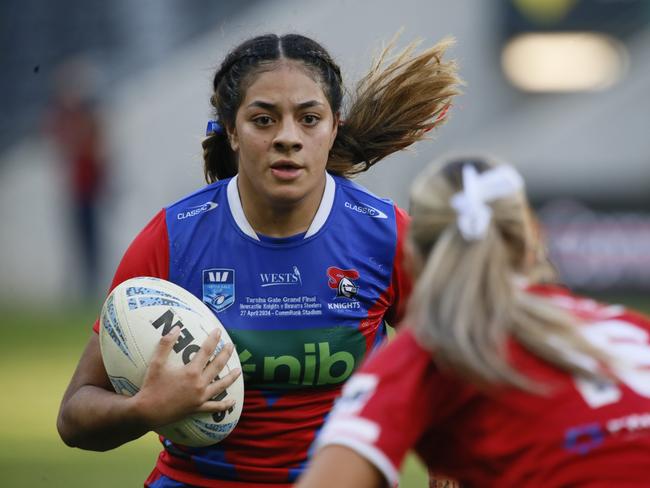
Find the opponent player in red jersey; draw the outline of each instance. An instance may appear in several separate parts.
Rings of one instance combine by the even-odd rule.
[[[421,176],[412,192],[412,220],[407,246],[413,270],[419,276],[407,314],[406,325],[395,340],[372,357],[344,386],[343,394],[318,439],[318,451],[298,487],[364,487],[394,485],[398,479],[398,470],[407,451],[413,447],[431,471],[457,479],[462,486],[497,487],[640,487],[650,485],[650,319],[632,311],[574,296],[564,289],[535,283],[537,264],[543,264],[521,178],[512,167],[476,158],[452,161]]]
[[[132,276],[148,275],[168,279],[200,297],[222,321],[237,347],[245,379],[245,400],[238,426],[222,443],[194,449],[161,438],[164,449],[145,485],[151,488],[177,488],[181,486],[229,488],[290,486],[304,469],[310,448],[345,380],[385,336],[385,320],[400,320],[410,286],[401,259],[407,219],[405,212],[347,179],[390,154],[416,142],[441,123],[459,82],[454,62],[444,60],[446,41],[416,53],[413,45],[393,58],[387,50],[359,85],[346,114],[341,114],[343,92],[341,71],[324,48],[308,37],[294,35],[263,35],[244,42],[227,56],[214,76],[211,101],[220,122],[211,121],[203,146],[207,186],[162,210],[129,247],[115,275],[113,286]],[[115,448],[158,427],[200,410],[216,412],[232,407],[227,401],[213,402],[214,386],[205,381],[200,356],[187,369],[173,370],[164,367],[164,358],[177,339],[166,335],[138,393],[129,398],[115,394],[103,367],[97,337],[92,336],[63,399],[57,426],[62,437],[69,445],[100,451]]]

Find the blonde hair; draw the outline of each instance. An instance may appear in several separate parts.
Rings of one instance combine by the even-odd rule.
[[[416,254],[426,260],[413,293],[409,309],[409,320],[419,341],[433,352],[434,359],[438,364],[479,385],[502,384],[514,386],[529,391],[543,391],[545,387],[516,371],[507,358],[507,341],[511,337],[533,354],[566,371],[587,378],[601,377],[603,369],[590,366],[609,363],[608,357],[585,340],[575,325],[576,319],[547,299],[527,292],[516,281],[516,275],[530,277],[529,271],[540,269],[528,261],[533,255],[542,266],[547,259],[539,252],[531,254],[536,237],[531,212],[523,191],[488,202],[492,215],[483,239],[469,241],[465,239],[458,228],[456,212],[450,203],[451,197],[463,189],[462,167],[469,164],[480,174],[496,166],[496,162],[480,158],[457,158],[443,164],[438,163],[421,176],[412,189],[410,240]]]

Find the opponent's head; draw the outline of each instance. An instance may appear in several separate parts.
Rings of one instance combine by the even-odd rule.
[[[509,337],[519,341],[527,350],[573,374],[592,378],[599,375],[571,358],[588,355],[599,361],[607,361],[606,356],[586,341],[573,325],[574,319],[553,302],[528,292],[522,275],[529,278],[540,260],[547,262],[539,251],[538,232],[523,190],[523,180],[511,166],[500,164],[483,157],[449,159],[434,166],[418,179],[412,190],[411,222],[409,244],[420,272],[409,306],[409,320],[422,344],[434,351],[434,358],[441,365],[449,367],[466,379],[481,385],[505,383],[529,390],[538,390],[539,385],[520,373],[509,361],[506,344]],[[566,353],[569,348],[576,352],[576,357]]]
[[[247,156],[260,157],[250,152],[243,154],[242,137],[252,134],[259,142],[264,142],[266,132],[242,132],[245,116],[254,122],[258,128],[275,123],[282,104],[299,104],[303,102],[325,102],[326,107],[318,107],[320,112],[307,119],[308,123],[288,128],[289,134],[280,134],[279,141],[271,141],[271,148],[283,150],[282,143],[304,151],[312,149],[309,144],[315,142],[318,146],[324,142],[319,139],[300,141],[300,129],[312,125],[324,115],[328,124],[325,136],[326,149],[320,148],[312,157],[322,159],[323,175],[328,152],[335,137],[343,90],[340,69],[325,49],[318,43],[304,36],[293,34],[280,36],[269,34],[252,38],[242,43],[227,55],[214,77],[211,100],[221,127],[207,136],[203,144],[206,180],[213,181],[238,174],[238,165],[249,161],[239,161]],[[260,113],[242,114],[243,103],[253,103]],[[258,89],[253,97],[248,96],[251,88]],[[263,108],[274,109],[275,113],[264,113]],[[270,95],[276,95],[274,100],[268,99]],[[277,120],[279,126],[283,121]],[[249,117],[257,117],[256,121]]]
[[[484,253],[492,253],[494,259],[504,258],[503,265],[511,272],[523,273],[530,262],[528,251],[533,248],[533,236],[530,211],[523,189],[523,181],[511,166],[503,165],[484,157],[456,157],[442,163],[434,163],[413,185],[411,193],[411,213],[410,240],[421,259],[426,259],[439,243],[450,252],[459,256],[472,249],[485,249],[481,253],[470,253],[462,258],[464,262],[474,254],[480,259],[485,258]],[[476,269],[475,264],[468,264],[468,269]]]
[[[411,196],[411,221],[408,250],[420,272],[409,307],[409,319],[422,343],[435,351],[439,363],[450,367],[469,379],[484,383],[505,381],[525,387],[528,383],[511,369],[501,355],[504,341],[513,328],[513,310],[517,307],[514,289],[515,276],[525,271],[527,253],[532,237],[530,215],[521,177],[511,166],[501,165],[484,157],[463,157],[447,159],[431,165],[413,186]]]

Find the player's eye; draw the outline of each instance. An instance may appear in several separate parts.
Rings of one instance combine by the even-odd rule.
[[[302,120],[305,125],[309,126],[313,126],[315,125],[320,121],[320,117],[314,114],[307,114],[303,116]]]
[[[255,117],[253,120],[255,124],[261,127],[265,127],[270,125],[273,123],[273,119],[270,116],[266,115],[260,115],[262,116]]]

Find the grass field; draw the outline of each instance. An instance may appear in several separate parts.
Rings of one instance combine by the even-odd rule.
[[[92,453],[66,447],[59,439],[55,425],[59,402],[89,333],[93,317],[92,313],[75,310],[51,313],[39,312],[5,312],[2,327],[4,334],[0,364],[3,398],[0,404],[0,446],[0,487],[17,487],[138,486],[148,472],[156,455],[156,436],[150,435],[121,449],[106,453]]]
[[[95,310],[63,310],[51,312],[5,310],[1,327],[3,338],[0,344],[0,390],[3,396],[0,405],[0,488],[63,487],[67,488],[88,487],[100,488],[141,486],[152,467],[160,449],[156,434],[150,434],[136,441],[109,452],[97,453],[68,448],[58,437],[55,425],[59,402],[70,378],[83,347],[91,333],[90,325],[94,319]],[[427,486],[425,473],[414,459],[409,459],[405,468],[403,487]]]
[[[59,439],[55,425],[59,402],[83,347],[91,332],[90,326],[95,316],[95,310],[74,309],[51,312],[5,310],[1,327],[3,339],[0,343],[0,390],[3,396],[0,405],[0,488],[59,487],[71,488],[92,486],[96,488],[142,486],[142,482],[152,467],[159,450],[157,436],[151,434],[118,449],[104,453],[87,452],[66,447]],[[402,477],[401,488],[427,487],[426,473],[416,460],[412,457],[407,460]],[[644,298],[628,298],[617,297],[612,301],[628,304],[650,313],[650,302]]]

